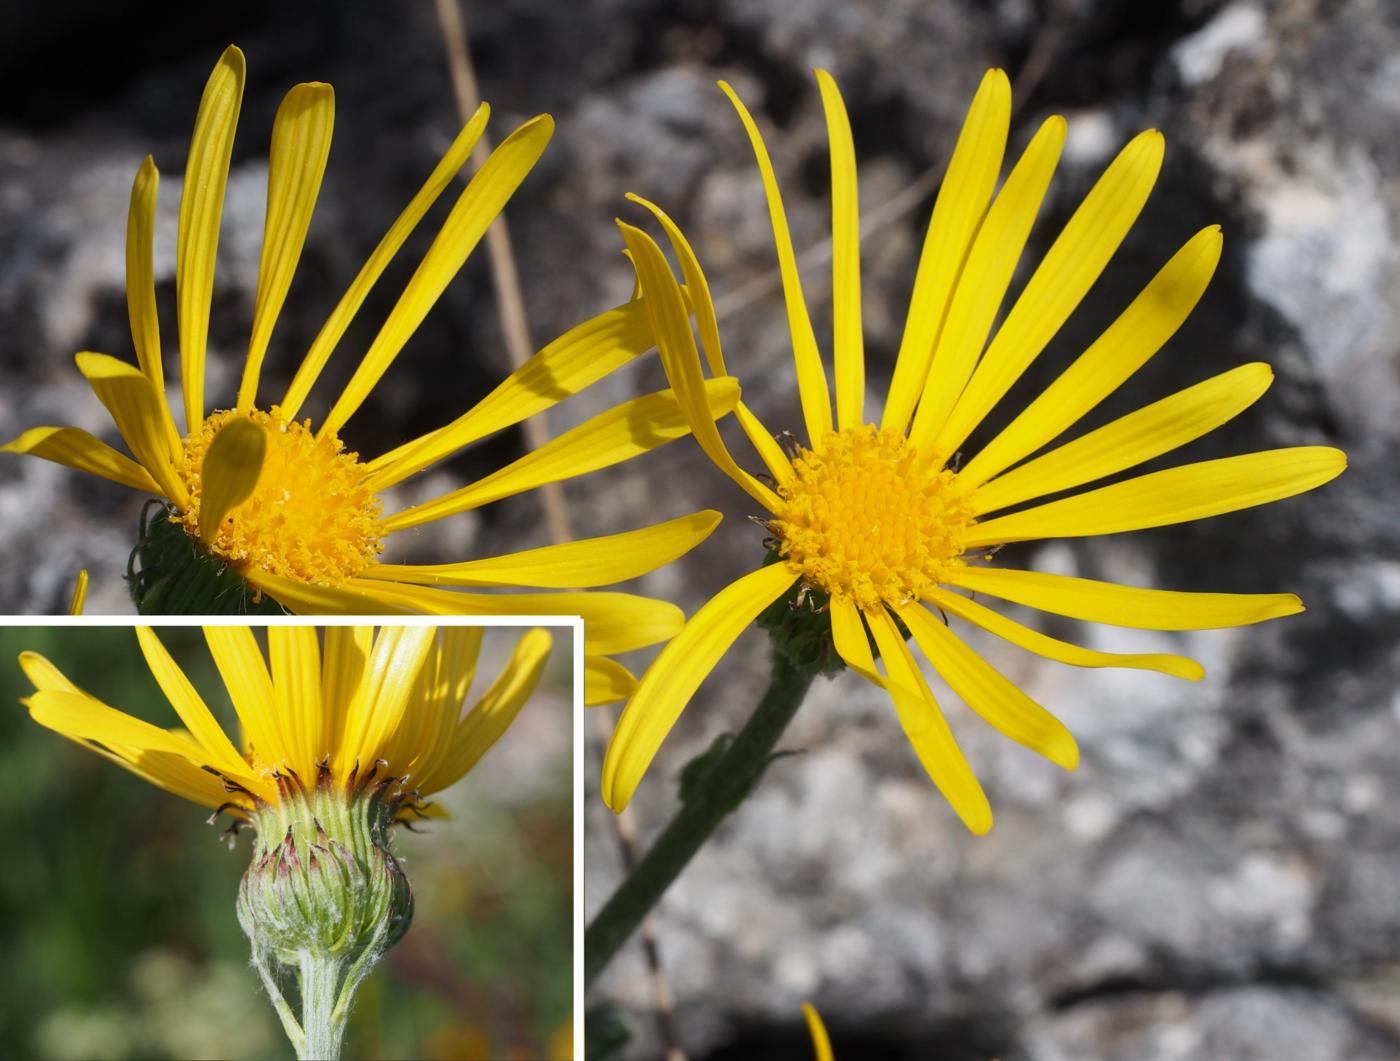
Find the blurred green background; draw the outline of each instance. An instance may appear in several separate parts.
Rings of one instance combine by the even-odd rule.
[[[29,648],[49,656],[74,681],[113,706],[166,727],[179,724],[147,670],[130,628],[18,628],[0,629],[0,829],[5,847],[0,886],[0,1058],[249,1058],[294,1056],[249,964],[234,912],[235,892],[251,848],[247,832],[229,849],[222,834],[228,820],[209,825],[206,810],[165,792],[30,721],[18,698],[32,691],[14,659]],[[416,889],[416,916],[410,932],[361,988],[344,1054],[356,1058],[539,1058],[569,1057],[572,965],[571,639],[558,629],[546,678],[511,730],[467,778],[439,796],[453,818],[426,824],[420,836],[399,829],[394,843]],[[197,628],[166,628],[161,637],[231,732],[233,712]],[[488,630],[473,697],[490,682],[520,635],[513,629]]]

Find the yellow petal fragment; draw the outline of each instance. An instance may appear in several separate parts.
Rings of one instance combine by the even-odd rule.
[[[283,416],[288,420],[295,419],[328,360],[375,284],[413,230],[439,196],[465,164],[485,128],[490,109],[484,102],[461,129],[424,184],[382,238],[321,328],[305,356],[280,404]]]
[[[834,1055],[828,1034],[818,1013],[812,1005],[804,1002],[802,1008],[809,1032],[812,1039],[815,1057],[815,1061],[834,1061]]]
[[[780,502],[775,494],[736,464],[724,443],[702,397],[704,385],[699,356],[682,292],[659,247],[652,238],[640,229],[618,222],[633,260],[666,375],[680,403],[696,441],[712,462],[762,505],[772,511]]]
[[[449,754],[431,775],[418,778],[423,791],[430,793],[450,786],[471,770],[508,729],[538,685],[551,650],[552,638],[547,630],[535,627],[523,636],[502,672],[480,700],[456,727]]]
[[[1175,449],[1217,428],[1253,404],[1269,388],[1274,374],[1266,363],[1251,363],[1219,375],[1142,408],[1044,454],[983,486],[971,499],[972,513],[979,516],[1031,498],[1044,496],[1106,477]]]
[[[290,764],[302,781],[310,787],[316,775],[316,763],[328,755],[334,747],[323,743],[324,717],[321,698],[322,678],[319,642],[316,627],[301,625],[274,625],[267,628],[268,654],[276,705],[283,731],[290,746]]]
[[[402,719],[411,692],[435,634],[434,628],[428,626],[398,627],[389,626],[381,629],[375,641],[368,668],[347,714],[343,742],[335,765],[337,777],[343,780],[352,772],[367,773],[381,755],[387,739]]]
[[[644,307],[638,302],[630,302],[606,312],[568,331],[530,358],[468,412],[447,425],[392,450],[368,464],[370,488],[378,490],[401,481],[451,455],[462,447],[526,419],[577,393],[651,348],[654,342]]]
[[[506,555],[450,564],[426,565],[379,564],[370,569],[366,577],[421,585],[470,586],[521,586],[547,588],[584,588],[612,584],[644,575],[684,555],[707,538],[720,521],[720,512],[707,510],[629,532],[547,546]]]
[[[662,650],[643,677],[634,695],[626,706],[607,749],[602,774],[602,794],[607,805],[616,813],[625,809],[655,753],[695,691],[731,645],[756,617],[793,584],[798,575],[781,561],[761,568],[730,584],[704,605]]]
[[[783,287],[802,409],[809,440],[815,444],[832,429],[831,396],[812,325],[802,292],[797,263],[778,184],[767,150],[754,120],[729,84],[721,80],[718,85],[734,106],[750,140],[765,190]]]
[[[137,626],[136,633],[141,650],[152,675],[195,742],[207,753],[209,765],[245,784],[257,782],[257,776],[250,769],[201,696],[151,628]]]
[[[187,433],[197,430],[203,422],[205,359],[220,226],[232,148],[245,81],[245,59],[239,48],[230,45],[221,56],[206,84],[196,119],[181,197],[178,236],[176,281],[182,386]]]
[[[637,679],[622,665],[605,656],[592,656],[585,659],[585,674],[584,705],[591,707],[611,703],[630,697],[637,687]]]
[[[1004,735],[1034,751],[1067,770],[1077,769],[1079,754],[1074,738],[1063,724],[989,664],[918,602],[911,602],[898,612],[925,655],[957,695],[982,718]]]
[[[165,383],[154,278],[154,232],[159,176],[152,157],[148,155],[139,168],[132,187],[128,217],[126,251],[126,287],[129,323],[139,366],[161,398],[161,405],[170,448],[175,453],[179,449],[180,437],[165,397]]]
[[[440,497],[401,511],[383,520],[384,534],[394,533],[457,514],[553,482],[571,478],[625,461],[687,434],[689,427],[687,417],[673,391],[666,390],[626,401],[598,415],[482,479]],[[720,416],[732,409],[739,392],[737,381],[730,377],[705,382],[708,416]]]
[[[220,781],[202,768],[202,762],[190,758],[194,745],[174,734],[116,710],[87,695],[57,691],[40,691],[23,700],[34,721],[80,743],[99,745],[114,759],[142,778],[192,801],[208,806],[218,806],[228,798]]]
[[[992,544],[1044,538],[1090,536],[1172,525],[1262,505],[1314,489],[1340,474],[1346,467],[1345,453],[1332,447],[1304,446],[1271,450],[1185,465],[1153,473],[973,525],[965,539],[966,548],[974,549]]]
[[[1067,123],[1058,115],[1047,118],[1026,148],[994,200],[973,241],[950,302],[945,323],[939,333],[909,436],[920,448],[937,436],[968,380],[983,349],[1039,211],[1064,144]]]
[[[81,615],[84,609],[89,586],[89,572],[85,568],[80,570],[76,578],[74,587],[71,597],[68,611],[69,615]]]
[[[320,428],[320,434],[337,434],[369,394],[465,262],[491,224],[541,156],[553,133],[553,120],[546,114],[529,120],[509,135],[491,154],[468,183],[374,341]]]
[[[25,676],[37,690],[50,690],[80,694],[84,693],[79,687],[68,679],[56,665],[39,653],[31,651],[24,651],[19,654],[18,661]]]
[[[857,169],[851,129],[845,105],[835,81],[826,70],[818,69],[815,73],[819,86],[828,133],[831,172],[832,234],[833,345],[837,422],[840,429],[858,427],[864,423],[864,354],[861,312],[860,240]]]
[[[945,611],[958,616],[1022,648],[1048,659],[1075,666],[1090,668],[1117,667],[1154,671],[1193,681],[1200,681],[1205,675],[1204,668],[1194,660],[1174,654],[1142,653],[1115,653],[1092,650],[1048,636],[1014,621],[966,597],[941,589],[935,589],[928,596],[929,601]]]
[[[1,447],[1,451],[35,456],[98,476],[145,493],[165,493],[163,489],[145,468],[87,432],[77,428],[45,426],[33,428]]]
[[[626,197],[650,211],[661,224],[680,263],[700,339],[701,348],[712,375],[719,377],[729,374],[725,366],[715,308],[708,283],[691,245],[675,222],[657,204],[629,192]],[[791,463],[756,416],[740,401],[735,410],[736,419],[778,483],[784,482],[793,475]],[[641,281],[638,275],[635,289],[639,297]],[[628,249],[623,254],[636,265],[632,255]]]
[[[987,71],[965,117],[932,213],[923,244],[906,321],[881,424],[881,428],[904,433],[925,383],[929,366],[958,278],[964,269],[973,239],[987,212],[1001,168],[1008,135],[1011,110],[1011,87],[1004,70]]]
[[[1137,218],[1160,172],[1164,148],[1164,138],[1154,129],[1136,136],[1106,169],[1055,240],[1012,307],[933,444],[938,453],[953,453],[1043,350],[1095,282]]]
[[[1198,233],[1173,256],[1124,311],[1089,348],[959,472],[959,482],[974,486],[989,480],[1011,465],[1055,438],[1115,390],[1162,347],[1180,327],[1202,296],[1217,266],[1223,244],[1219,226],[1211,226]]]
[[[949,581],[960,587],[1051,613],[1082,620],[1143,629],[1164,630],[1189,630],[1223,628],[1248,625],[1301,612],[1304,606],[1294,594],[1239,594],[1184,592],[1133,587],[1070,576],[1005,568],[963,567]]]
[[[276,114],[270,147],[266,217],[250,342],[237,399],[237,411],[244,414],[255,405],[261,367],[278,316],[288,294],[316,204],[330,149],[334,119],[334,94],[330,85],[317,82],[296,85],[287,93]]]
[[[967,828],[976,835],[984,835],[992,828],[993,818],[989,803],[893,620],[883,607],[875,611],[865,613],[888,674],[886,686],[890,692],[902,727],[925,770]]]
[[[277,714],[275,694],[266,664],[250,627],[205,626],[202,631],[242,728],[245,746],[250,748],[256,766],[265,769],[275,769],[291,762],[293,750],[286,739]]]
[[[201,496],[198,534],[203,541],[212,542],[217,535],[225,517],[252,494],[260,477],[267,449],[267,435],[262,427],[248,419],[233,418],[221,428],[206,451],[201,471]]]
[[[149,379],[135,367],[104,354],[84,352],[75,356],[77,367],[87,380],[98,398],[111,414],[119,432],[137,460],[157,483],[160,491],[180,509],[188,504],[188,494],[177,469],[177,454],[172,451],[164,424],[164,398],[156,392]]]

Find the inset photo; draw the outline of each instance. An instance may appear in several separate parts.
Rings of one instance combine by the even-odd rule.
[[[575,726],[582,671],[576,664],[576,626],[486,626],[457,625],[14,626],[0,631],[0,747],[0,825],[8,839],[7,871],[0,875],[0,943],[8,957],[0,978],[9,1016],[0,1023],[0,1056],[20,1058],[573,1058]]]

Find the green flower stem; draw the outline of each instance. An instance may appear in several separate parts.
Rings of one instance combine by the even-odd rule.
[[[339,1061],[349,1006],[340,1006],[343,959],[337,956],[304,949],[300,955],[299,977],[302,1000],[302,1020],[303,1040],[298,1049],[299,1061]]]
[[[587,927],[585,937],[585,980],[591,985],[727,815],[748,796],[770,762],[777,743],[805,697],[815,675],[812,670],[798,668],[782,653],[775,651],[770,685],[744,727],[698,778],[673,819]]]

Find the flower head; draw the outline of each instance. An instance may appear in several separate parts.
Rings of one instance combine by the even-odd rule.
[[[619,593],[479,593],[462,589],[525,587],[572,592],[631,579],[668,562],[702,541],[719,519],[707,511],[630,532],[507,555],[432,565],[385,563],[382,555],[395,536],[517,494],[615,464],[688,433],[688,421],[670,391],[646,394],[609,409],[482,479],[398,510],[386,492],[488,436],[511,427],[585,388],[652,347],[646,310],[638,300],[610,309],[549,343],[477,404],[450,423],[371,459],[344,447],[341,435],[548,145],[554,124],[547,114],[528,120],[503,140],[473,174],[344,388],[317,420],[304,412],[314,386],[376,283],[423,217],[462,170],[485,131],[490,108],[483,104],[461,130],[417,194],[389,228],[316,335],[283,395],[263,405],[262,371],[309,227],[329,155],[335,96],[326,83],[297,84],[280,104],[271,134],[265,230],[249,340],[239,385],[229,404],[210,411],[205,399],[206,352],[221,214],[245,75],[244,55],[231,46],[215,65],[199,105],[181,194],[176,262],[180,398],[169,401],[155,291],[154,236],[159,175],[149,156],[138,170],[131,193],[126,253],[128,306],[136,365],[102,353],[79,352],[76,364],[112,417],[130,456],[75,427],[33,427],[3,448],[45,458],[165,499],[160,519],[145,521],[132,591],[144,613],[245,611],[265,599],[302,614],[582,614],[588,621],[590,688],[599,696],[631,687],[618,666],[597,657],[656,643],[679,629],[682,614],[670,604]],[[728,412],[738,398],[735,380],[706,383],[701,401],[712,416]]]
[[[708,456],[765,509],[771,562],[720,591],[659,654],[626,707],[608,751],[602,781],[605,800],[617,811],[626,805],[679,712],[738,635],[761,613],[784,652],[778,608],[802,620],[803,637],[820,621],[834,657],[887,691],[923,765],[970,829],[984,833],[993,823],[990,809],[905,640],[909,636],[959,697],[992,726],[1069,770],[1078,765],[1077,743],[1061,723],[966,645],[945,620],[952,615],[1050,659],[1081,666],[1143,668],[1194,680],[1204,676],[1199,664],[1177,655],[1104,653],[1049,637],[1001,615],[968,594],[980,594],[1079,619],[1166,631],[1236,626],[1296,613],[1302,605],[1292,594],[1185,593],[1132,587],[992,565],[996,549],[1007,542],[1104,534],[1176,524],[1270,502],[1315,488],[1343,471],[1346,457],[1333,447],[1301,446],[1182,465],[1044,501],[1135,467],[1204,435],[1257,401],[1272,380],[1267,364],[1242,365],[1051,448],[1045,449],[1140,367],[1173,335],[1200,298],[1220,257],[1221,233],[1214,225],[1191,238],[1087,350],[970,460],[960,459],[967,440],[1046,346],[1107,265],[1149,196],[1162,161],[1163,137],[1150,130],[1134,138],[1109,165],[994,328],[1064,142],[1064,119],[1047,119],[997,191],[1010,120],[1010,82],[996,69],[984,76],[953,153],[927,231],[893,377],[878,422],[866,420],[856,168],[850,127],[836,82],[818,70],[831,151],[835,409],[803,295],[776,178],[755,122],[723,82],[747,130],[765,186],[781,272],[807,442],[785,450],[741,401],[735,415],[768,470],[772,487],[741,468],[701,411],[703,357],[715,379],[728,376],[706,278],[684,235],[663,211],[642,199],[667,233],[685,278],[684,294],[655,241],[635,227],[621,225],[669,377]],[[694,306],[698,349],[685,306]]]

